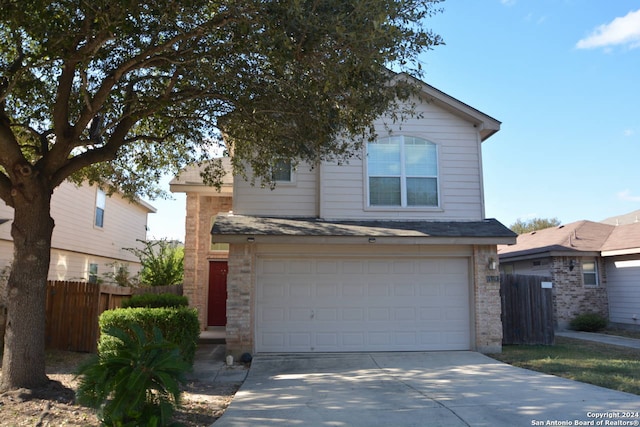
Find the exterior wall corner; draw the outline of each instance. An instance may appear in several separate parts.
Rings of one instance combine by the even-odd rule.
[[[473,247],[473,283],[475,307],[475,350],[482,353],[500,353],[502,349],[502,341],[503,335],[501,313],[500,280],[498,266],[493,270],[488,269],[491,259],[497,263],[498,258],[496,245],[483,245]]]
[[[226,337],[226,352],[237,358],[245,352],[253,353],[255,349],[254,336],[254,291],[256,260],[255,251],[255,244],[231,244],[229,252],[227,284],[227,314]]]

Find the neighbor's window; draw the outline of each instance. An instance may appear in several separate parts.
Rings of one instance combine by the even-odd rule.
[[[106,203],[106,194],[100,189],[98,188],[96,198],[95,221],[95,226],[102,228],[104,225],[104,215]]]
[[[583,279],[583,284],[586,286],[598,286],[598,280],[597,263],[594,261],[583,261],[582,265]]]
[[[291,161],[287,160],[278,160],[273,168],[272,175],[273,180],[277,182],[292,182],[292,166]]]
[[[426,207],[439,207],[438,186],[438,160],[436,144],[420,138],[401,135],[383,138],[367,144],[367,168],[369,192],[369,206]]]
[[[94,263],[90,264],[89,265],[89,275],[88,279],[89,283],[97,283],[98,281],[98,264],[92,264]]]

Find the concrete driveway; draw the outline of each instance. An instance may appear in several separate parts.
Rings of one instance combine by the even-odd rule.
[[[255,357],[246,380],[222,418],[215,422],[215,427],[268,426],[454,426],[608,425],[638,425],[640,416],[628,412],[640,412],[640,397],[516,368],[475,352],[412,352],[408,353],[369,353],[289,355],[260,355]],[[611,418],[616,412],[621,417]],[[610,417],[597,419],[604,414]]]

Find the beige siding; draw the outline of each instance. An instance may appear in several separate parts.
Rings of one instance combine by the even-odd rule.
[[[52,238],[52,247],[67,250],[97,255],[117,259],[134,261],[138,258],[122,248],[137,246],[136,238],[145,240],[147,212],[145,208],[129,201],[116,194],[106,198],[106,204],[104,216],[104,224],[102,228],[94,226],[95,216],[96,188],[84,186],[78,188],[66,182],[57,189],[52,200],[51,212],[56,224]]]
[[[396,134],[421,137],[437,144],[439,160],[439,186],[440,206],[436,208],[370,208],[366,206],[367,188],[365,165],[362,159],[351,159],[347,164],[323,163],[319,172],[321,185],[317,185],[317,171],[304,166],[299,167],[293,184],[278,184],[275,190],[253,186],[240,178],[236,179],[234,185],[234,213],[248,215],[299,217],[319,217],[329,220],[352,219],[415,219],[438,220],[481,220],[484,216],[484,207],[482,187],[481,152],[479,131],[472,124],[431,103],[424,102],[417,106],[418,117],[405,120],[401,125],[395,125],[390,121],[379,120],[376,126],[378,135],[385,136],[389,127]]]
[[[293,174],[293,183],[278,183],[275,189],[262,188],[258,182],[254,187],[248,182],[239,177],[234,178],[234,192],[233,209],[234,213],[245,215],[300,217],[317,217],[317,171],[302,163]]]
[[[471,124],[431,104],[423,103],[417,107],[423,117],[410,119],[399,126],[391,126],[393,133],[419,137],[429,140],[438,145],[440,208],[414,209],[368,208],[366,204],[366,173],[363,160],[352,160],[348,165],[322,164],[321,217],[328,219],[410,219],[415,218],[435,220],[479,220],[483,218],[483,201],[481,179],[481,154],[478,132]],[[376,128],[378,135],[382,136],[386,134],[383,121],[379,121]]]
[[[51,253],[51,259],[48,280],[57,280],[88,281],[90,264],[98,264],[98,280],[104,283],[112,283],[112,279],[105,275],[109,273],[115,273],[118,267],[114,263],[113,259],[89,254],[53,249]],[[118,264],[126,264],[131,277],[135,276],[140,270],[140,264],[137,262],[118,262]]]
[[[102,228],[94,226],[95,216],[96,188],[87,186],[78,187],[65,181],[53,194],[51,206],[51,215],[55,222],[55,226],[52,237],[52,256],[50,274],[50,279],[67,280],[87,278],[89,263],[99,264],[99,276],[106,272],[107,264],[116,261],[130,264],[130,271],[134,272],[138,270],[138,259],[124,248],[140,246],[137,240],[146,240],[147,210],[144,206],[130,202],[118,195],[107,197],[104,216],[104,224]],[[13,257],[10,230],[10,222],[0,225],[0,269],[7,265]],[[0,218],[13,218],[13,210],[0,201]]]

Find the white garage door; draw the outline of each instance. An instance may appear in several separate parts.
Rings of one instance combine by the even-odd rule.
[[[468,260],[464,258],[407,260],[373,259],[292,259],[258,258],[256,341],[257,352],[401,351],[426,350],[466,350],[470,348],[470,316]]]
[[[637,285],[640,280],[640,260],[629,257],[621,257],[613,260],[608,260],[606,264],[607,284],[607,291],[609,303],[609,319],[611,322],[632,324],[638,324],[638,321],[632,318],[640,316],[640,286]]]

